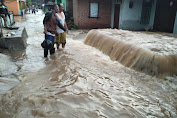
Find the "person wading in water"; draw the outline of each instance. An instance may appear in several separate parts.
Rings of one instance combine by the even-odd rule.
[[[45,38],[47,41],[47,43],[51,46],[46,46],[48,47],[44,48],[44,57],[47,57],[48,53],[48,50],[50,50],[50,54],[54,54],[55,52],[54,43],[54,39],[55,35],[59,35],[58,34],[56,30],[56,26],[60,27],[63,31],[67,31],[65,29],[57,18],[56,19],[55,13],[54,11],[50,11],[46,13],[43,21],[44,26],[44,30]],[[57,6],[58,8],[58,5],[54,5],[53,7],[55,10]]]
[[[60,27],[57,26],[56,28],[58,35],[59,36],[55,36],[55,42],[57,45],[57,49],[59,49],[60,44],[62,44],[62,48],[65,48],[66,40],[66,33],[68,34],[68,30],[67,25],[65,21],[65,15],[63,11],[64,11],[64,5],[63,4],[59,4],[59,9],[56,13],[57,18],[65,29],[66,29],[66,32],[63,31]]]

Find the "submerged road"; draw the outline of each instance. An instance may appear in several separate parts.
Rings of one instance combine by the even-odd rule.
[[[42,21],[44,16],[40,10],[36,15],[32,14],[28,14],[25,16],[16,18],[17,22],[16,25],[21,26],[25,26],[29,37],[27,40],[28,46],[25,52],[13,53],[13,58],[15,63],[18,67],[18,72],[16,72],[16,76],[20,79],[20,83],[1,98],[0,105],[0,118],[32,118],[36,117],[57,118],[177,118],[177,87],[173,82],[175,78],[160,79],[141,73],[135,71],[125,67],[117,62],[111,61],[109,57],[103,54],[98,50],[92,47],[85,45],[83,42],[87,31],[81,30],[77,30],[71,31],[67,36],[67,41],[66,48],[64,49],[57,50],[55,54],[46,58],[43,57],[43,50],[40,45],[44,38]]]

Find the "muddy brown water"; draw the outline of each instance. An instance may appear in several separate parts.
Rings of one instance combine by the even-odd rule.
[[[144,72],[151,75],[163,78],[163,77],[177,75],[177,51],[176,53],[177,45],[177,38],[173,37],[167,37],[161,35],[160,34],[161,38],[154,38],[155,32],[154,35],[148,35],[144,32],[140,33],[130,32],[132,31],[126,31],[114,29],[99,29],[97,30],[91,30],[87,35],[84,42],[86,44],[96,48],[103,52],[105,54],[109,56],[113,61],[117,61],[127,67],[134,69],[138,71]],[[157,47],[161,47],[161,50],[159,49],[160,54],[157,53],[159,51],[156,50],[153,51],[152,48],[156,49]],[[171,47],[166,50],[165,51],[163,50],[167,47]],[[151,48],[151,51],[149,51],[149,48]],[[150,41],[155,40],[152,42]],[[150,43],[147,45],[145,44]]]
[[[103,54],[98,50],[92,47],[85,45],[82,40],[78,38],[80,33],[82,38],[84,33],[82,30],[75,31],[71,31],[67,38],[67,43],[66,48],[56,51],[55,55],[49,56],[47,59],[43,58],[43,51],[40,45],[44,37],[43,33],[42,19],[44,16],[39,12],[35,15],[32,14],[26,15],[26,20],[16,24],[18,25],[25,26],[29,35],[27,51],[23,52],[13,53],[13,59],[15,63],[19,68],[18,72],[16,72],[16,75],[22,82],[16,86],[1,97],[0,106],[0,118],[36,118],[40,117],[53,118],[177,118],[177,90],[175,77],[169,77],[165,79],[161,79],[137,72],[125,67],[119,63],[111,60],[109,57]]]

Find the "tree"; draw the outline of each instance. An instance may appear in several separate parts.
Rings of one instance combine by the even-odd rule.
[[[28,6],[31,6],[32,5],[32,1],[30,0],[28,0]]]

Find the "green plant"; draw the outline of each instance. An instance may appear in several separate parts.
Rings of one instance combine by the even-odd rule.
[[[27,6],[31,6],[32,4],[31,0],[29,0],[27,4]]]
[[[32,5],[37,6],[37,2],[32,2]]]
[[[75,24],[74,23],[71,29],[78,29],[78,26]]]
[[[74,22],[74,18],[72,17],[70,17],[70,21],[73,22]]]

